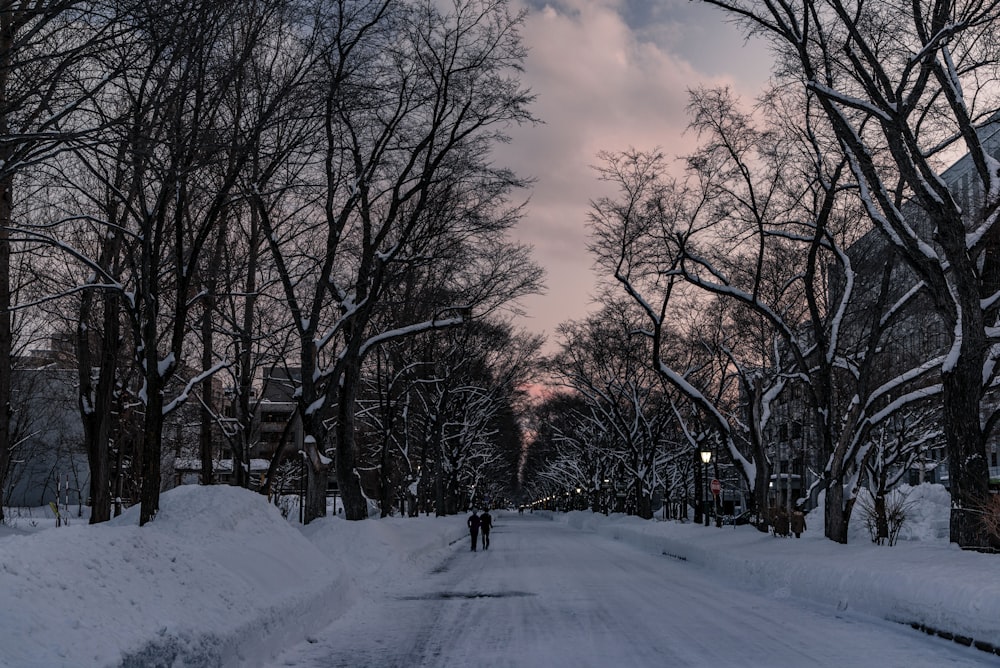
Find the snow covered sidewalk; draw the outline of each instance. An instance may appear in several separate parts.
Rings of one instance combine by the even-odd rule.
[[[837,611],[852,611],[911,625],[990,650],[1000,647],[1000,556],[964,551],[946,541],[901,541],[893,547],[877,546],[855,532],[852,544],[840,545],[823,538],[821,530],[807,531],[801,539],[777,538],[748,526],[706,527],[689,523],[648,521],[627,517],[606,518],[586,511],[553,516],[578,527],[711,570],[737,587],[752,588],[776,597],[791,597],[808,600]]]

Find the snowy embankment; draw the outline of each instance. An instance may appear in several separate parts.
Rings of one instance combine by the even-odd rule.
[[[415,560],[448,546],[443,536],[417,536],[393,528],[394,522],[351,523],[333,520],[307,528],[308,538],[259,495],[226,486],[184,486],[164,494],[156,521],[138,528],[138,506],[107,524],[90,526],[83,522],[24,534],[0,531],[0,665],[21,668],[71,666],[258,666],[276,653],[324,627],[349,608],[358,591],[355,581],[392,562],[384,556],[359,563],[358,556],[391,549],[394,537]]]
[[[964,551],[940,537],[940,513],[947,515],[947,492],[929,485],[914,496],[913,521],[896,546],[877,546],[870,542],[859,517],[852,519],[851,543],[843,546],[824,539],[819,519],[822,507],[809,515],[818,517],[801,539],[773,537],[748,526],[705,527],[691,523],[645,521],[622,516],[608,518],[585,511],[553,516],[574,526],[707,569],[740,587],[756,589],[772,596],[804,599],[838,611],[848,610],[918,627],[956,638],[965,643],[974,642],[988,651],[1000,646],[1000,556]]]

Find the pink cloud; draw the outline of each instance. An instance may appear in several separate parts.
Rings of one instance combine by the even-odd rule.
[[[726,85],[751,98],[767,79],[768,65],[760,47],[746,51],[739,34],[713,11],[697,5],[664,3],[664,9],[649,13],[652,20],[639,27],[627,25],[628,7],[624,0],[555,0],[530,10],[522,34],[529,52],[522,81],[538,96],[532,112],[545,124],[513,129],[511,143],[498,150],[498,160],[537,180],[526,215],[516,232],[521,241],[534,245],[536,258],[548,271],[548,294],[524,300],[528,317],[523,326],[549,335],[549,349],[555,349],[554,332],[559,322],[586,316],[597,283],[586,247],[588,239],[586,223],[590,199],[610,193],[607,186],[596,180],[592,167],[599,151],[660,147],[670,155],[684,154],[694,146],[695,137],[685,133],[687,89],[699,85]],[[748,55],[760,61],[758,78],[746,77]],[[699,48],[692,49],[690,34],[694,33],[709,57],[701,58]],[[726,71],[727,62],[739,63],[740,73]]]

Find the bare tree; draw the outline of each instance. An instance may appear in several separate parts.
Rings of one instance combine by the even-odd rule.
[[[437,478],[447,470],[450,480],[441,479],[440,489],[452,491],[434,509],[439,515],[454,512],[459,506],[460,488],[471,483],[479,493],[494,499],[512,494],[519,458],[520,430],[513,413],[523,400],[523,387],[534,374],[540,338],[514,331],[510,325],[492,320],[477,320],[464,327],[435,335],[398,340],[381,348],[365,377],[369,387],[359,402],[359,421],[376,437],[363,455],[369,466],[378,461],[382,514],[386,514],[396,499],[412,498],[426,476]],[[504,477],[501,481],[486,472]]]
[[[251,459],[259,456],[260,434],[256,421],[259,407],[269,382],[266,370],[279,367],[291,353],[293,343],[289,324],[280,317],[280,309],[275,306],[281,298],[276,279],[267,262],[267,250],[256,210],[249,207],[234,215],[233,225],[229,228],[221,261],[216,267],[220,280],[217,306],[212,315],[218,343],[214,348],[213,354],[232,361],[219,375],[225,384],[226,401],[233,414],[226,417],[218,406],[212,412],[212,419],[233,453],[233,485],[249,487]]]
[[[707,193],[693,194],[679,184],[666,182],[663,177],[662,155],[632,151],[621,155],[604,154],[605,165],[599,168],[601,177],[616,184],[620,189],[620,199],[605,198],[594,203],[591,216],[595,239],[592,246],[600,264],[608,269],[642,311],[647,321],[636,329],[651,339],[649,362],[659,375],[682,392],[705,416],[712,429],[721,435],[725,447],[733,461],[737,463],[755,498],[766,493],[766,479],[761,493],[756,490],[761,483],[758,474],[766,470],[764,449],[750,453],[750,460],[740,451],[737,435],[738,429],[703,390],[690,380],[691,373],[701,367],[700,361],[690,368],[673,368],[687,364],[670,364],[669,346],[673,331],[669,315],[673,311],[691,313],[692,303],[684,293],[684,279],[680,268],[682,256],[680,241],[697,230],[704,210],[710,206]],[[766,391],[754,393],[762,399],[770,394]]]
[[[984,396],[996,382],[998,348],[993,334],[997,315],[997,285],[996,220],[1000,195],[997,164],[990,138],[997,105],[993,84],[999,72],[997,28],[1000,8],[996,3],[941,0],[923,3],[893,2],[770,2],[766,4],[725,0],[707,0],[745,22],[749,29],[774,42],[784,56],[780,64],[784,75],[814,95],[860,187],[867,213],[916,275],[953,334],[950,348],[939,363],[949,457],[949,481],[952,497],[951,540],[965,547],[986,544],[975,515],[989,497],[985,444],[996,418]],[[972,197],[961,197],[940,175],[941,165],[958,147],[969,155],[972,166],[966,186]],[[892,158],[886,165],[879,158],[884,152]]]
[[[281,103],[280,94],[256,114],[235,104],[232,90],[242,85],[252,55],[267,41],[275,19],[279,25],[281,3],[206,3],[194,0],[154,12],[147,5],[135,5],[129,18],[134,30],[122,38],[114,54],[131,69],[119,81],[104,113],[115,114],[117,134],[107,132],[108,145],[86,147],[77,153],[101,182],[109,199],[101,208],[107,236],[116,246],[104,250],[119,253],[124,276],[108,271],[108,263],[67,250],[96,273],[89,289],[117,290],[135,341],[135,362],[143,382],[139,394],[144,410],[141,524],[155,517],[159,501],[164,418],[186,400],[191,390],[222,365],[183,375],[185,381],[172,399],[167,396],[171,381],[183,366],[194,306],[204,297],[201,256],[230,212],[232,195],[251,154],[250,149]],[[105,160],[116,166],[110,173],[101,166]]]
[[[308,520],[324,514],[326,482],[331,467],[335,468],[348,519],[362,519],[368,513],[356,472],[355,414],[363,361],[374,348],[390,340],[465,323],[473,307],[485,312],[536,288],[538,272],[525,270],[526,250],[503,245],[503,235],[517,218],[517,211],[505,205],[509,190],[524,183],[508,171],[494,168],[487,160],[492,143],[502,140],[505,126],[531,120],[525,108],[530,98],[513,76],[524,54],[517,32],[521,17],[509,15],[507,2],[460,0],[444,11],[437,3],[421,0],[407,3],[378,2],[336,5],[324,22],[323,96],[315,112],[321,123],[321,144],[298,155],[306,183],[296,191],[275,188],[270,179],[257,185],[257,204],[299,342],[302,385],[296,396],[307,437],[309,483]],[[458,240],[477,252],[464,256],[464,271],[442,275],[458,285],[442,292],[454,298],[423,320],[380,331],[377,318],[382,301],[410,265],[433,267],[436,258]],[[329,436],[334,440],[331,459],[324,453]]]
[[[875,502],[872,509],[876,519],[877,537],[881,539],[889,539],[889,523],[887,519],[886,498],[890,491],[908,475],[914,465],[921,466],[921,453],[930,448],[940,447],[943,440],[943,432],[940,427],[939,414],[931,405],[919,411],[912,410],[901,412],[872,431],[867,453],[863,461],[868,489]]]
[[[561,324],[560,333],[564,339],[560,352],[550,361],[550,371],[554,378],[585,398],[595,427],[601,426],[608,431],[605,443],[611,447],[616,466],[622,473],[629,492],[630,508],[644,518],[652,517],[652,495],[661,485],[657,475],[665,456],[664,435],[673,417],[656,373],[649,365],[649,340],[640,333],[640,322],[627,302],[611,303],[586,321]]]
[[[0,489],[9,463],[11,443],[11,373],[12,343],[11,310],[18,305],[11,300],[11,233],[15,229],[14,210],[18,173],[57,154],[68,140],[82,136],[94,128],[86,114],[93,98],[107,83],[101,76],[88,77],[89,62],[113,28],[106,5],[72,0],[52,0],[43,2],[4,2],[0,10],[0,136],[4,137],[0,144]]]
[[[609,158],[603,173],[622,188],[622,199],[596,202],[594,216],[598,258],[647,315],[654,344],[653,363],[664,377],[691,398],[722,438],[760,504],[765,497],[769,468],[763,434],[771,404],[790,382],[805,388],[820,440],[819,453],[825,461],[822,483],[827,495],[825,532],[832,540],[845,541],[868,430],[895,412],[938,391],[928,377],[935,363],[922,359],[886,363],[880,352],[887,333],[917,299],[916,291],[892,288],[899,272],[893,263],[853,257],[868,245],[857,243],[860,213],[854,203],[852,184],[844,179],[846,164],[837,151],[825,151],[824,139],[809,123],[809,106],[772,95],[767,103],[783,105],[784,115],[803,119],[802,129],[777,125],[760,130],[724,91],[696,91],[692,96],[693,123],[705,142],[688,160],[688,182],[666,181],[660,155],[634,152]],[[742,416],[727,414],[723,394],[712,397],[665,361],[661,351],[671,317],[689,321],[691,288],[726,301],[732,314],[760,337],[731,333],[750,342],[713,344],[739,379],[746,408]],[[741,452],[741,432],[745,433],[750,460]],[[856,262],[868,272],[862,282]]]
[[[589,497],[592,512],[610,512],[608,495],[615,464],[607,426],[599,417],[583,395],[566,391],[549,395],[534,408],[538,426],[534,431],[534,437],[530,445],[530,455],[526,462],[534,465],[525,467],[522,484],[530,487],[534,479],[539,478],[550,480],[557,489],[578,488]]]

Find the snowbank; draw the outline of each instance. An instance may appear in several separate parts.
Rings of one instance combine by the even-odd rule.
[[[928,484],[909,497],[913,504],[910,529],[901,533],[903,539],[893,547],[873,545],[859,517],[852,520],[850,545],[839,545],[823,538],[819,514],[811,513],[810,529],[801,539],[773,537],[748,526],[705,527],[691,523],[644,521],[636,518],[579,512],[553,516],[558,520],[651,551],[698,565],[738,584],[778,598],[791,597],[808,600],[841,611],[850,610],[1000,647],[1000,556],[963,551],[940,537],[941,506],[947,509],[949,500]]]
[[[22,535],[7,535],[0,542],[0,591],[4,595],[0,613],[0,664],[19,668],[67,666],[185,666],[259,665],[271,649],[304,639],[305,634],[328,624],[342,607],[331,603],[346,592],[331,561],[259,495],[227,486],[183,486],[162,495],[160,515],[150,525],[139,529],[137,506],[106,525],[89,526],[84,523]]]
[[[459,541],[468,540],[464,518],[445,518],[440,521],[431,517],[411,518],[390,517],[374,521],[350,522],[337,517],[312,523],[302,528],[302,533],[328,557],[338,564],[351,564],[352,578],[369,582],[391,582],[396,575],[426,571],[441,559],[441,554]]]

